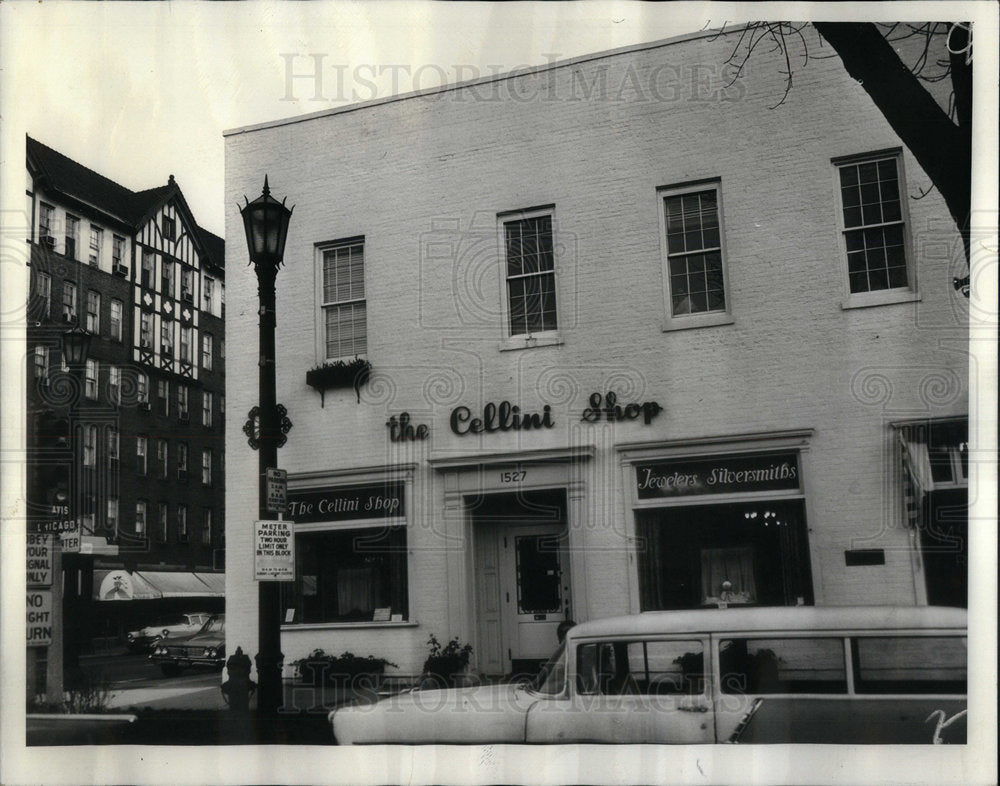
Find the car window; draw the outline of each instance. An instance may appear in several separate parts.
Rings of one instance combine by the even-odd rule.
[[[582,694],[625,695],[674,695],[703,693],[706,686],[702,643],[697,640],[669,640],[663,641],[602,642],[581,644],[577,650],[577,689]]]
[[[542,668],[532,684],[532,689],[539,693],[551,695],[556,695],[562,692],[566,677],[566,665],[565,642],[561,642],[548,662]]]
[[[211,632],[215,633],[224,631],[224,617],[220,616],[210,618],[203,626],[199,632],[200,633],[207,633]]]
[[[778,693],[847,693],[843,638],[809,638],[789,637],[785,638],[741,638],[725,639],[719,642],[719,661],[722,692],[729,693],[773,694]]]
[[[967,692],[967,641],[966,637],[920,636],[857,637],[852,640],[852,651],[855,664],[855,692],[862,693],[963,694]]]

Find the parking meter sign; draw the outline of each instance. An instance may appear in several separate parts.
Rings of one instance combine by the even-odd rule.
[[[295,560],[293,522],[286,521],[262,520],[255,522],[254,555],[254,578],[258,581],[292,581],[295,577]]]
[[[266,469],[266,486],[267,510],[270,512],[283,513],[287,512],[287,471],[273,468]]]

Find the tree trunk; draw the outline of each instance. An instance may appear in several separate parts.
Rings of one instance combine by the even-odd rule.
[[[914,156],[941,194],[962,237],[967,262],[969,258],[969,217],[971,206],[971,123],[954,124],[915,76],[903,63],[875,25],[870,23],[817,23],[813,25],[823,39],[836,51],[849,75],[860,83],[893,129]],[[956,93],[960,116],[971,117],[970,97],[971,77],[971,65],[952,73],[957,80]]]

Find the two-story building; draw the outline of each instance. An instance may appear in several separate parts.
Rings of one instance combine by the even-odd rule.
[[[224,249],[222,239],[198,226],[172,174],[166,185],[135,193],[34,139],[27,138],[28,207],[31,217],[31,287],[27,313],[28,489],[29,518],[51,519],[55,498],[83,528],[82,555],[65,557],[71,567],[71,593],[79,598],[66,624],[79,626],[78,637],[117,635],[130,626],[148,624],[163,611],[189,610],[190,604],[222,611],[224,555],[224,422],[225,400]],[[81,369],[69,369],[62,354],[62,334],[79,327],[91,335],[88,354]]]
[[[226,199],[255,194],[266,172],[273,192],[295,206],[277,287],[278,397],[294,425],[278,458],[288,477],[295,546],[295,580],[283,583],[281,646],[287,665],[315,648],[388,658],[405,678],[420,674],[429,636],[473,644],[473,663],[483,673],[504,674],[529,665],[553,649],[560,620],[717,605],[966,604],[967,301],[951,287],[949,259],[963,248],[943,202],[892,129],[836,58],[811,60],[779,109],[786,76],[766,55],[738,79],[724,66],[733,41],[701,33],[474,81],[233,130],[226,134]],[[258,617],[252,521],[257,517],[256,456],[233,418],[228,425],[227,646],[256,652]],[[259,308],[239,213],[227,214],[232,379],[257,379],[256,335],[240,328]],[[326,364],[369,361],[356,390]],[[254,385],[232,388],[229,403],[241,414],[257,404]]]

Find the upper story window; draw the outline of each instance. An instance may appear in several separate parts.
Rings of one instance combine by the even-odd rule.
[[[206,276],[203,281],[203,289],[204,309],[211,311],[212,303],[214,292],[214,279]]]
[[[178,418],[182,420],[187,420],[189,416],[188,404],[189,402],[189,393],[188,388],[185,384],[178,383],[177,392]]]
[[[96,335],[100,332],[100,294],[93,290],[89,290],[87,294],[87,304],[86,327],[87,331]]]
[[[367,353],[367,322],[366,317],[364,243],[363,238],[339,242],[320,249],[322,268],[322,306],[325,327],[324,334],[325,339],[324,354],[326,359],[352,358]]]
[[[93,266],[99,266],[100,262],[103,231],[101,228],[91,225],[90,230],[89,264]]]
[[[210,449],[203,449],[202,462],[202,483],[205,485],[211,485],[212,481],[212,453]]]
[[[144,436],[138,436],[136,440],[136,449],[137,471],[140,475],[147,475],[147,438]]]
[[[161,351],[164,355],[171,356],[173,353],[173,323],[164,319],[161,324]]]
[[[899,152],[835,160],[838,175],[843,244],[847,259],[848,305],[868,305],[908,298],[915,289],[908,259],[900,158]]]
[[[119,499],[116,497],[108,497],[107,502],[106,529],[111,532],[117,533],[119,520]]]
[[[202,334],[202,341],[201,364],[205,370],[212,370],[213,335],[209,334]]]
[[[179,504],[177,511],[177,517],[178,541],[183,542],[188,542],[187,506],[183,504]]]
[[[152,251],[144,248],[141,255],[141,285],[147,288],[152,288],[154,277],[154,256]]]
[[[661,201],[661,246],[664,264],[665,308],[665,330],[730,323],[731,319],[727,293],[728,287],[722,228],[719,183],[692,184],[658,190],[658,196]]]
[[[212,426],[213,417],[212,398],[212,393],[209,391],[203,391],[202,398],[203,403],[202,416],[203,426],[210,427]]]
[[[78,238],[79,234],[79,219],[67,213],[65,228],[65,256],[71,259],[76,259]]]
[[[38,272],[35,277],[36,287],[36,296],[40,304],[39,309],[41,316],[48,318],[51,313],[51,278],[49,274],[42,272]]]
[[[117,235],[113,235],[112,256],[112,261],[115,269],[124,265],[125,241],[124,237]]]
[[[85,363],[85,387],[84,392],[86,398],[96,400],[98,388],[98,361],[94,359],[87,359]]]
[[[117,429],[113,427],[109,427],[107,434],[108,439],[107,452],[107,457],[109,462],[112,463],[118,462],[119,458],[119,448],[120,446],[119,433]]]
[[[108,393],[110,402],[116,406],[120,404],[121,384],[121,368],[115,365],[110,365],[109,370]]]
[[[89,467],[94,467],[96,463],[97,435],[97,425],[88,425],[83,428],[84,434],[84,444],[83,465]]]
[[[63,321],[69,323],[74,322],[77,317],[77,290],[76,285],[65,280],[63,283],[63,308],[62,306]]]
[[[161,294],[167,297],[174,297],[174,261],[167,259],[161,259]]]
[[[136,503],[135,530],[135,534],[141,536],[145,536],[147,523],[146,518],[147,507],[146,502],[142,500],[138,500]]]
[[[553,214],[551,209],[518,213],[516,217],[501,217],[506,291],[507,328],[509,337],[530,337],[540,333],[552,333],[557,330],[556,291]]]
[[[162,380],[158,380],[158,397],[160,405],[160,411],[163,416],[169,416],[169,381],[161,379]]]
[[[153,315],[144,311],[140,313],[140,347],[145,348],[152,348],[152,331]]]
[[[168,539],[168,505],[165,503],[160,503],[159,508],[159,521],[158,540],[165,543]]]
[[[157,459],[160,470],[160,477],[166,479],[168,476],[168,444],[166,440],[162,439],[157,439]]]
[[[193,302],[194,288],[194,278],[192,268],[181,265],[181,299],[189,302]]]
[[[177,444],[177,471],[179,479],[186,479],[186,475],[188,466],[188,448],[187,443],[182,442]]]
[[[54,212],[54,207],[45,203],[39,203],[39,239],[43,242],[48,238],[53,238]]]
[[[166,216],[162,216],[161,229],[163,237],[167,240],[172,241],[175,239],[176,231],[176,226],[174,218]]]
[[[194,349],[192,341],[193,330],[191,326],[181,325],[180,330],[180,359],[185,362],[194,363]]]
[[[49,378],[49,348],[42,345],[36,345],[34,352],[34,378],[47,382]]]
[[[110,303],[110,334],[111,338],[118,341],[122,341],[122,329],[123,307],[122,301],[113,298]]]
[[[143,372],[138,372],[137,377],[137,400],[141,408],[149,409],[149,378],[147,374]]]
[[[204,521],[202,531],[202,543],[205,545],[211,545],[212,541],[212,509],[206,509],[203,511],[204,517]]]

